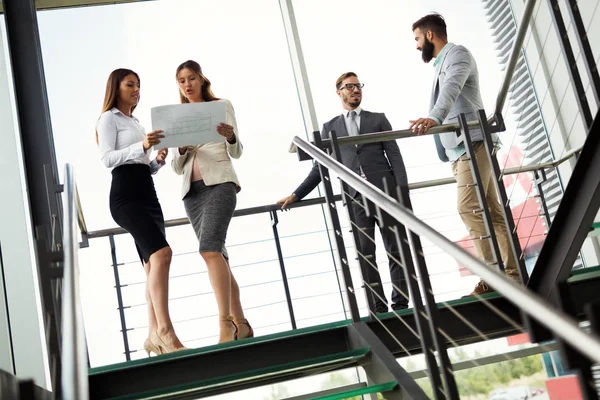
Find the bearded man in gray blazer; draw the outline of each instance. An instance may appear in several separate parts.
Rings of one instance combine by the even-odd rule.
[[[425,134],[431,127],[445,123],[457,123],[459,114],[464,113],[468,121],[477,120],[477,111],[484,108],[479,87],[479,79],[477,65],[471,53],[463,46],[449,43],[447,38],[446,23],[440,14],[430,14],[416,21],[412,27],[417,48],[421,52],[423,61],[428,63],[435,58],[433,65],[435,70],[428,117],[409,121],[411,129],[418,134]],[[481,209],[462,137],[453,132],[433,136],[439,157],[442,162],[451,162],[453,174],[457,182],[458,198],[458,211],[469,232],[479,256],[488,264],[493,264],[493,257],[486,231],[482,213],[475,210]],[[520,275],[511,249],[502,211],[493,182],[494,178],[483,141],[483,132],[479,129],[469,129],[473,142],[475,155],[491,216],[493,225],[497,238],[507,277],[520,282]],[[471,295],[488,293],[491,289],[486,283],[480,280]],[[496,134],[492,134],[491,140],[498,145],[499,141]]]
[[[384,179],[388,185],[391,195],[396,198],[396,186],[399,186],[403,197],[404,204],[411,204],[408,195],[408,184],[405,166],[396,141],[387,141],[353,146],[344,146],[340,148],[342,163],[347,167],[380,189],[384,191]],[[341,75],[336,81],[336,92],[342,102],[343,112],[324,124],[321,133],[322,139],[329,139],[331,130],[339,137],[393,130],[391,124],[383,113],[368,112],[360,107],[362,99],[362,84],[355,73],[348,72]],[[372,205],[368,216],[364,210],[362,196],[353,187],[349,187],[350,195],[353,199],[351,206],[356,217],[356,224],[362,229],[359,233],[360,246],[363,254],[367,260],[365,280],[371,284],[377,295],[373,295],[370,290],[366,289],[368,296],[373,296],[374,312],[379,313],[388,311],[387,301],[382,287],[379,273],[373,266],[377,265],[375,258],[375,245],[373,241],[375,224],[379,224],[374,215]],[[392,295],[392,309],[396,310],[408,308],[408,292],[403,269],[396,261],[400,259],[399,249],[393,232],[389,229],[387,221],[384,228],[379,228],[388,256],[391,278],[393,286]],[[278,201],[284,209],[294,202],[300,200],[310,193],[322,181],[317,163],[315,164],[307,177],[292,194]],[[399,226],[401,232],[405,232],[403,227]],[[395,220],[389,222],[396,224]]]

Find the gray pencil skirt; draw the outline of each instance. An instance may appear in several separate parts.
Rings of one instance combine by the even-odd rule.
[[[189,191],[183,200],[186,213],[195,232],[199,242],[199,252],[218,252],[223,253],[227,231],[229,225],[236,205],[236,187],[234,183],[230,182],[210,186],[206,186],[203,180],[192,182]]]

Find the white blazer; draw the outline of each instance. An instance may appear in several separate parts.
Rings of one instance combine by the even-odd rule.
[[[183,175],[181,195],[182,200],[190,190],[194,156],[198,164],[204,183],[208,186],[229,182],[235,183],[238,193],[241,189],[237,175],[232,164],[231,158],[238,158],[242,155],[243,149],[238,133],[234,110],[230,100],[217,100],[226,102],[227,111],[225,123],[233,126],[236,143],[230,144],[224,137],[222,142],[216,142],[193,146],[189,146],[188,150],[182,155],[180,155],[178,148],[172,149],[174,156],[171,164],[174,171],[179,175]]]

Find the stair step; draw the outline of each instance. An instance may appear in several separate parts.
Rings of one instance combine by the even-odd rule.
[[[223,351],[230,348],[235,348],[250,347],[256,344],[311,333],[330,330],[335,328],[347,326],[351,324],[351,320],[343,320],[325,324],[281,332],[271,334],[242,340],[223,343],[207,346],[201,348],[182,351],[156,356],[107,365],[99,367],[90,368],[88,372],[90,376],[99,375],[108,372],[126,371],[138,366],[149,365],[177,359]]]
[[[352,361],[327,361],[332,356],[348,355],[348,343],[347,328],[352,321],[340,321],[334,323],[288,331],[205,348],[189,350],[147,359],[89,369],[90,399],[125,398],[134,394],[161,392],[160,397],[166,397],[169,390],[180,388],[190,394],[214,395],[317,374],[358,365],[360,357]],[[463,326],[448,306],[455,308],[475,324],[482,331],[494,338],[521,332],[500,317],[490,316],[487,304],[474,298],[452,300],[440,308],[441,319],[448,326],[461,328],[452,334],[452,340],[458,343],[470,343],[482,340],[467,326]],[[392,313],[379,316],[380,321],[368,321],[364,319],[397,358],[405,356],[407,350],[414,354],[420,353],[420,343],[406,326],[415,326],[413,309],[399,311],[400,319]],[[600,280],[600,266],[576,269],[568,281],[572,291],[579,315],[581,315],[581,305],[596,299]],[[519,320],[519,311],[506,299],[495,292],[484,296],[486,301],[501,309],[515,321]],[[388,331],[394,332],[403,342],[403,348],[390,338]],[[322,367],[306,364],[307,360],[324,362]],[[264,377],[255,378],[249,375],[261,373]],[[244,360],[242,365],[232,360]],[[281,372],[284,367],[289,368],[289,372]]]
[[[371,394],[390,391],[396,388],[399,384],[395,381],[391,381],[386,383],[355,389],[339,393],[328,395],[321,397],[314,398],[313,400],[339,400],[346,399],[351,397],[363,395],[367,394]]]
[[[270,367],[246,371],[245,372],[202,381],[193,382],[182,385],[162,388],[124,396],[112,397],[111,400],[126,400],[142,398],[157,398],[171,396],[175,394],[200,394],[205,391],[220,386],[235,384],[239,384],[245,381],[260,379],[268,379],[269,377],[296,372],[307,369],[315,370],[320,367],[347,362],[350,366],[368,354],[370,350],[369,348],[360,348],[362,349],[353,350],[300,361],[291,363],[276,365]]]

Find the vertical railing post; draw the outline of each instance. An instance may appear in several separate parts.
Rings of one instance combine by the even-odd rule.
[[[119,264],[117,260],[116,247],[113,233],[109,237],[111,251],[113,271],[114,273],[116,294],[117,294],[118,307],[120,318],[121,328],[123,339],[124,349],[127,362],[131,360],[131,353],[128,341],[128,333],[124,312],[124,308],[122,295],[121,288],[120,278],[118,270]]]
[[[419,277],[425,298],[425,303],[429,324],[430,331],[439,361],[439,368],[444,379],[444,388],[445,393],[442,393],[439,387],[434,387],[434,392],[437,399],[459,400],[459,393],[452,368],[452,364],[448,356],[446,343],[442,338],[440,332],[440,320],[439,311],[434,296],[426,263],[425,258],[419,250],[421,245],[419,236],[406,227],[406,231],[412,252],[417,255],[417,265],[419,272]],[[430,378],[432,385],[437,378],[433,375],[438,365],[427,365],[431,375]],[[427,350],[434,351],[431,347]]]
[[[407,284],[412,302],[414,314],[422,350],[425,358],[430,381],[436,400],[442,400],[446,398],[442,390],[442,383],[438,366],[435,355],[436,348],[432,337],[435,333],[428,324],[428,319],[433,325],[438,322],[439,318],[428,271],[426,265],[422,246],[419,236],[409,231],[402,225],[395,225],[393,229],[400,252],[402,264],[405,266],[404,271]],[[412,211],[412,205],[408,190],[398,186],[397,191],[398,202],[403,206]],[[421,277],[423,292],[426,298],[426,308],[424,306],[416,269]],[[415,256],[416,262],[415,264],[411,256]],[[440,365],[443,367],[448,365]]]
[[[545,218],[547,230],[549,230],[551,225],[551,217],[547,205],[543,187],[543,183],[547,181],[546,173],[544,169],[534,171],[534,176],[538,194],[542,208],[544,218]]]
[[[292,329],[296,329],[297,327],[294,313],[292,300],[283,256],[277,227],[278,221],[277,210],[271,210],[270,212],[271,224],[277,253],[282,277],[282,281],[284,288]]]
[[[376,299],[372,292],[372,283],[367,281],[368,273],[368,268],[371,268],[365,259],[361,256],[363,253],[359,237],[358,227],[352,224],[356,224],[356,218],[353,206],[354,199],[349,195],[349,186],[342,180],[342,199],[346,207],[350,223],[350,227],[353,237],[358,264],[361,272],[362,282],[364,282],[365,287],[364,288],[368,309],[375,313],[375,307]],[[342,160],[339,145],[335,131],[331,131],[330,134],[332,156],[341,164]],[[373,315],[370,313],[368,318],[373,319]]]
[[[459,122],[465,146],[466,153],[470,167],[472,176],[480,206],[487,235],[490,242],[492,252],[493,260],[497,265],[501,272],[504,273],[504,266],[500,252],[489,208],[485,194],[485,190],[481,181],[481,177],[475,154],[473,142],[471,138],[466,118],[464,114],[459,114]],[[471,238],[474,240],[486,240],[483,238]],[[475,209],[471,212],[477,212]]]
[[[519,270],[522,282],[527,284],[528,274],[519,240],[516,226],[513,218],[509,200],[504,186],[503,177],[497,159],[495,155],[496,151],[495,146],[491,139],[491,132],[484,110],[478,110],[478,118],[483,136],[483,141],[485,146],[488,159],[493,176],[494,187],[487,190],[495,190],[502,207],[503,220],[506,228],[511,251]]]
[[[65,400],[85,400],[89,399],[88,380],[88,360],[80,293],[78,253],[79,244],[77,238],[78,227],[77,222],[77,208],[75,198],[75,177],[71,165],[67,164],[65,168],[65,210],[63,222],[64,256],[63,288],[62,317],[62,352],[63,360],[61,377],[62,381],[62,396],[59,397]]]
[[[358,307],[347,255],[344,243],[342,230],[337,211],[337,207],[334,196],[330,177],[328,169],[320,164],[318,164],[325,191],[326,206],[328,210],[332,224],[333,233],[335,238],[337,249],[341,264],[341,268],[347,295],[350,311],[352,322],[358,322],[360,318]],[[314,142],[316,146],[322,149],[322,141],[319,131],[313,132]]]

